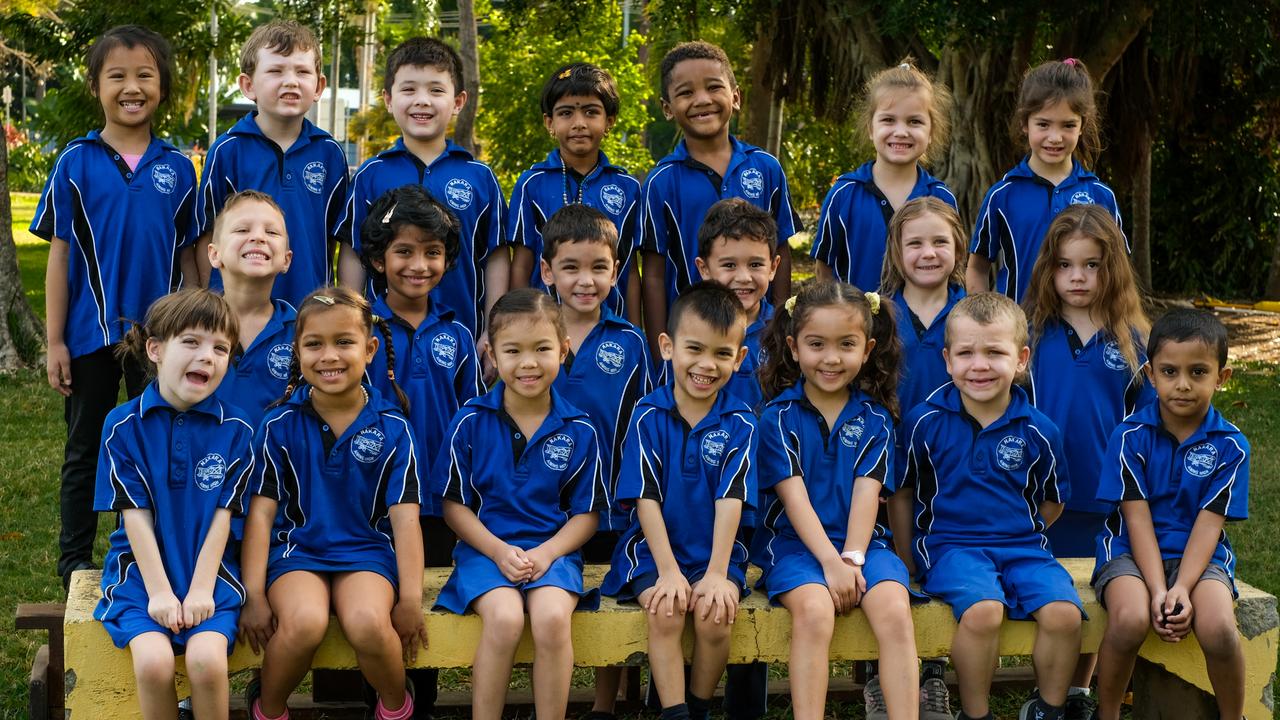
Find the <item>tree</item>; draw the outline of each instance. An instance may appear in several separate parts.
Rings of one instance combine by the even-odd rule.
[[[463,67],[463,88],[471,100],[462,109],[455,124],[454,137],[456,142],[475,154],[479,154],[474,132],[480,96],[478,39],[478,31],[475,5],[473,0],[458,0],[459,18],[459,49]]]

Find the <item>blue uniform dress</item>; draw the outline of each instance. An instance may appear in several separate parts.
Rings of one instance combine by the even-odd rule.
[[[373,314],[387,319],[395,354],[395,379],[409,400],[408,416],[418,456],[418,466],[429,470],[444,442],[449,423],[464,403],[484,391],[480,383],[479,362],[474,339],[469,329],[455,319],[453,311],[436,302],[430,302],[427,317],[416,328],[392,312],[383,295],[373,303]],[[385,397],[392,398],[394,394],[387,373],[385,347],[381,345],[366,371],[372,383]],[[439,517],[442,512],[439,498],[427,482],[423,482],[421,514]]]
[[[260,423],[268,406],[282,397],[287,386],[292,359],[296,310],[284,300],[275,300],[273,314],[251,344],[232,360],[224,378],[215,391],[214,396],[238,407],[255,429]]]
[[[150,304],[178,287],[177,259],[180,249],[194,242],[196,235],[192,219],[196,190],[195,171],[190,160],[170,144],[153,136],[136,169],[130,169],[119,153],[109,146],[96,130],[72,142],[59,154],[36,209],[29,231],[43,239],[59,238],[69,243],[68,298],[65,338],[72,359],[118,343],[127,327],[125,320],[142,321]]]
[[[1032,406],[1022,388],[1013,386],[1010,404],[1003,416],[984,429],[965,411],[959,390],[950,384],[940,388],[905,417],[902,430],[906,435],[903,487],[914,487],[914,556],[924,591],[950,604],[957,621],[970,606],[982,600],[996,600],[1007,606],[1010,619],[1024,619],[1051,601],[1068,601],[1082,608],[1071,577],[1050,552],[1038,506],[1044,502],[1065,502],[1070,496],[1060,433],[1050,420]]]
[[[366,571],[379,573],[397,588],[399,579],[389,510],[392,505],[421,502],[415,449],[408,422],[393,403],[374,388],[367,388],[370,398],[342,437],[337,437],[311,404],[312,387],[304,384],[282,405],[268,412],[257,434],[260,472],[254,494],[270,498],[280,503],[272,531],[267,571],[267,586],[289,571],[324,573]]]
[[[873,290],[879,287],[883,260],[885,254],[888,228],[894,209],[883,193],[875,184],[872,171],[874,161],[869,161],[853,171],[838,177],[824,199],[810,256],[831,268],[836,278],[864,290]],[[937,198],[956,208],[956,198],[945,184],[917,165],[917,180],[908,196],[908,200],[929,196]]]
[[[254,474],[253,429],[235,410],[212,396],[181,413],[166,402],[154,382],[139,396],[112,410],[104,426],[93,509],[100,512],[120,512],[134,508],[151,511],[156,540],[164,571],[179,602],[189,593],[198,558],[217,510],[225,508],[238,515],[244,512],[246,491]],[[228,548],[220,563],[213,593],[215,612],[208,620],[175,634],[148,616],[149,597],[121,518],[118,527],[111,535],[102,573],[102,597],[93,613],[102,622],[116,647],[125,648],[134,637],[151,631],[169,635],[176,651],[181,651],[193,634],[216,631],[228,639],[228,651],[234,648],[239,611],[245,597],[235,553]]]
[[[990,260],[998,269],[994,289],[1021,303],[1031,277],[1031,272],[1048,228],[1057,214],[1072,204],[1098,204],[1111,212],[1118,226],[1123,228],[1115,193],[1093,174],[1074,161],[1071,173],[1062,183],[1056,186],[1033,172],[1025,158],[988,190],[978,213],[978,220],[970,247],[970,253]]]
[[[902,344],[902,358],[898,387],[899,404],[904,413],[921,403],[935,390],[951,381],[942,352],[945,347],[945,325],[950,312],[957,302],[965,297],[965,288],[952,284],[948,289],[947,301],[942,309],[927,327],[908,305],[901,290],[893,295],[897,332]]]
[[[361,228],[371,206],[385,192],[409,184],[421,185],[456,216],[460,224],[461,251],[456,263],[431,292],[432,299],[455,311],[458,320],[476,335],[481,334],[486,294],[484,267],[488,256],[505,242],[503,226],[507,209],[506,200],[491,169],[459,145],[448,140],[444,152],[427,166],[407,149],[401,137],[393,147],[364,162],[352,178],[350,191],[334,235],[359,253]]]
[[[1053,318],[1044,327],[1035,344],[1030,364],[1031,396],[1033,404],[1060,428],[1071,428],[1070,442],[1065,444],[1067,465],[1071,469],[1072,497],[1061,516],[1046,532],[1056,557],[1092,557],[1096,540],[1113,505],[1096,499],[1103,456],[1109,436],[1122,419],[1155,399],[1155,394],[1144,373],[1130,369],[1113,337],[1103,330],[1084,343],[1068,323]],[[1139,342],[1135,340],[1139,363],[1145,363],[1146,359]]]
[[[759,479],[763,502],[761,523],[753,541],[752,558],[763,570],[760,582],[772,603],[779,604],[779,596],[806,584],[826,585],[823,567],[801,539],[776,492],[776,485],[792,477],[801,477],[810,502],[834,548],[841,552],[847,536],[854,481],[860,477],[870,477],[883,485],[886,497],[896,492],[898,477],[894,470],[894,424],[888,412],[860,390],[854,390],[832,429],[805,395],[803,379],[767,403],[760,419]],[[889,529],[877,523],[873,531],[862,570],[868,589],[885,580],[908,586],[910,577],[904,564],[894,552]]]
[[[540,264],[543,254],[542,228],[548,218],[564,206],[566,196],[571,204],[581,195],[582,203],[603,212],[615,224],[618,234],[617,258],[620,264],[618,281],[608,297],[607,306],[616,315],[625,316],[625,299],[639,224],[639,207],[640,183],[623,168],[611,163],[604,153],[600,152],[597,168],[584,177],[571,169],[566,170],[558,150],[552,150],[544,161],[536,164],[521,174],[512,192],[507,240],[510,244],[530,248],[535,260],[528,287],[548,289],[542,280]]]
[[[585,412],[596,427],[600,438],[601,471],[608,485],[608,497],[615,497],[621,464],[623,445],[633,412],[640,400],[653,389],[647,343],[639,329],[602,306],[600,321],[582,342],[577,353],[568,356],[553,386],[567,402]],[[629,524],[628,514],[615,507],[601,509],[600,528],[602,532],[622,532]]]
[[[1149,505],[1156,538],[1163,560],[1180,560],[1199,512],[1206,510],[1223,516],[1229,521],[1247,520],[1250,446],[1242,432],[1211,406],[1197,431],[1181,444],[1162,425],[1158,402],[1152,402],[1123,420],[1112,433],[1103,464],[1097,498],[1114,506],[1103,533],[1097,537],[1095,577],[1107,562],[1131,551],[1129,534],[1118,504],[1125,501],[1145,500]],[[1211,559],[1211,564],[1223,568],[1234,584],[1236,557],[1224,530]]]
[[[638,498],[659,501],[672,551],[683,575],[692,584],[704,576],[711,556],[716,500],[741,499],[745,508],[756,500],[756,454],[759,441],[758,421],[744,402],[724,392],[718,393],[711,411],[692,429],[678,411],[672,387],[668,384],[642,399],[634,414],[624,448],[616,501],[633,506]],[[633,508],[630,525],[618,544],[601,592],[625,600],[632,600],[657,580],[657,568],[640,525],[638,514]],[[728,569],[728,578],[745,590],[748,548],[739,540],[735,540]]]
[[[778,247],[784,246],[792,235],[802,229],[800,218],[792,206],[787,180],[777,159],[765,151],[729,136],[734,152],[724,177],[691,157],[683,140],[646,177],[642,191],[642,226],[640,239],[640,250],[666,256],[665,280],[668,305],[686,288],[701,279],[695,263],[698,251],[698,232],[709,209],[715,202],[728,198],[742,198],[769,212],[778,224]]]
[[[431,469],[434,488],[446,500],[468,506],[490,532],[507,543],[528,550],[541,545],[558,533],[572,516],[605,510],[608,502],[596,429],[585,413],[571,405],[553,388],[549,413],[532,437],[525,437],[503,407],[504,385],[500,381],[490,393],[470,400],[454,418],[448,430],[447,443]],[[455,567],[435,605],[462,615],[476,599],[495,588],[512,587],[525,591],[543,587],[557,587],[584,598],[581,609],[593,609],[597,596],[584,590],[581,555],[577,550],[556,559],[540,579],[518,585],[507,579],[493,561],[461,540],[454,547]]]
[[[243,190],[258,190],[271,196],[282,209],[293,257],[288,271],[276,277],[271,296],[298,305],[312,290],[332,284],[329,248],[330,230],[337,221],[347,194],[348,176],[346,156],[342,148],[330,134],[304,119],[299,135],[290,148],[282,149],[259,129],[255,110],[247,114],[210,146],[201,176],[199,202],[195,211],[200,234],[212,232],[215,220],[230,195]],[[220,272],[213,268],[208,285],[214,290],[222,288]]]

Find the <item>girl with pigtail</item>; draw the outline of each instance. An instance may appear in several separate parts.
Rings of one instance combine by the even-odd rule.
[[[764,507],[751,555],[764,571],[760,583],[772,603],[787,607],[793,618],[790,675],[794,715],[799,720],[824,718],[829,672],[828,660],[835,616],[862,607],[880,647],[880,682],[890,718],[916,718],[919,708],[917,659],[910,611],[909,572],[894,551],[888,529],[877,523],[881,496],[896,490],[893,434],[899,411],[896,394],[900,351],[892,304],[843,282],[809,282],[774,315],[762,343],[768,359],[759,373],[767,402],[762,414],[758,469]]]
[[[406,417],[407,397],[391,379],[398,406],[363,381],[368,364],[380,345],[373,328],[388,333],[385,321],[375,318],[363,296],[343,288],[324,288],[309,294],[298,309],[292,366],[284,398],[267,412],[257,436],[259,469],[253,487],[242,552],[246,598],[240,626],[241,639],[265,654],[260,682],[250,684],[248,702],[252,719],[288,718],[286,700],[307,671],[329,624],[330,607],[355,651],[361,671],[379,695],[374,716],[380,720],[403,720],[413,716],[412,690],[406,683],[404,667],[427,642],[421,609],[423,552],[418,520],[421,495],[415,449]]]

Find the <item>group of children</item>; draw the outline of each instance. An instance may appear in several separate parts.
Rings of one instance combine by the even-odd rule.
[[[165,40],[136,25],[109,30],[88,56],[89,85],[102,104],[106,125],[61,153],[31,228],[51,243],[48,275],[49,383],[67,398],[60,574],[91,566],[96,511],[118,512],[97,612],[117,646],[131,648],[144,717],[175,718],[174,655],[185,653],[196,718],[227,716],[227,654],[238,638],[265,656],[248,695],[253,719],[281,718],[335,614],[370,687],[373,718],[424,717],[434,700],[435,675],[406,670],[427,642],[422,613],[423,566],[453,566],[436,606],[484,621],[473,665],[473,717],[500,718],[517,644],[528,620],[535,646],[533,685],[538,717],[564,717],[573,665],[572,614],[598,601],[583,580],[583,561],[610,563],[601,592],[646,609],[651,679],[664,720],[708,717],[750,562],[763,569],[757,588],[793,615],[789,686],[796,718],[824,717],[835,617],[862,608],[881,650],[866,687],[867,718],[951,718],[941,659],[917,659],[910,605],[928,594],[953,607],[960,718],[985,718],[1003,618],[1036,620],[1036,690],[1021,718],[1115,718],[1147,629],[1173,642],[1196,630],[1223,717],[1241,717],[1244,666],[1232,612],[1235,563],[1222,523],[1247,516],[1248,442],[1210,403],[1228,376],[1225,329],[1206,313],[1172,310],[1152,327],[1144,314],[1112,193],[1080,163],[1097,152],[1098,123],[1089,74],[1077,59],[1041,64],[1025,76],[1015,120],[1030,153],[986,194],[971,246],[949,190],[921,167],[947,140],[948,93],[908,62],[874,76],[861,114],[877,158],[837,180],[824,201],[814,244],[817,278],[792,294],[788,238],[801,228],[778,159],[728,134],[741,97],[726,55],[712,44],[681,43],[661,60],[661,104],[684,138],[640,184],[599,151],[621,102],[608,72],[582,62],[564,66],[545,83],[541,111],[557,149],[519,178],[509,208],[491,170],[446,137],[450,122],[467,101],[457,54],[438,39],[411,38],[389,53],[382,95],[403,136],[348,178],[340,147],[304,118],[325,87],[314,36],[284,20],[257,28],[241,53],[240,90],[258,106],[212,145],[198,188],[190,162],[151,133],[151,116],[170,90],[170,54]],[[1057,557],[1091,557],[1109,624],[1096,661],[1097,705],[1089,695],[1095,660],[1079,654],[1083,605]],[[760,665],[729,669],[729,717],[759,717],[766,678]],[[599,669],[594,718],[611,716],[620,671]],[[686,671],[680,637],[692,616],[693,662]],[[121,376],[131,399],[113,410]]]

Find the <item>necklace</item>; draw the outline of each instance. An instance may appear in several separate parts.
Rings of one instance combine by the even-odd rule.
[[[574,202],[577,204],[582,204],[588,177],[598,168],[599,162],[598,157],[596,163],[583,177],[583,180],[578,186]],[[562,195],[563,204],[566,206],[570,204],[569,193],[569,181],[567,165],[562,158],[562,178],[563,182]]]

